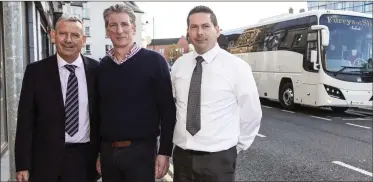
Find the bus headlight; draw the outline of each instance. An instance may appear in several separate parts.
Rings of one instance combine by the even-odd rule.
[[[345,100],[345,98],[343,94],[339,88],[338,90],[338,88],[327,85],[324,84],[325,89],[329,96],[333,97],[334,98]]]

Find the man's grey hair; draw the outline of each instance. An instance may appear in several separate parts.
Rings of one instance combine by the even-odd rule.
[[[83,24],[82,20],[79,18],[78,17],[66,14],[63,14],[57,21],[55,25],[55,29],[56,28],[59,22],[63,21],[78,22],[83,26],[81,27],[84,27]]]
[[[108,8],[104,10],[103,15],[103,16],[105,23],[105,27],[108,27],[108,18],[111,14],[116,13],[125,13],[129,16],[131,25],[132,24],[135,25],[136,18],[135,13],[132,8],[124,4],[115,4],[117,5],[113,5]]]

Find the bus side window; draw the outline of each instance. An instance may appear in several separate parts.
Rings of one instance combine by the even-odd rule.
[[[304,55],[304,57],[305,59],[307,55],[306,54],[307,40],[306,35],[307,37],[307,31],[306,29],[296,30],[294,37],[293,36],[292,47],[292,51],[294,51]]]
[[[303,47],[303,45],[301,45],[301,42],[303,38],[303,35],[301,34],[296,34],[294,38],[294,40],[292,44],[292,47],[295,48]]]

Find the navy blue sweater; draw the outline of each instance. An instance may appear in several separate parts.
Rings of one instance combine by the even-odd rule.
[[[172,152],[173,145],[172,141],[176,118],[176,110],[172,92],[172,88],[170,74],[167,62],[161,55],[154,51],[142,48],[139,52],[125,62],[119,65],[107,56],[102,59],[100,63],[98,84],[99,90],[100,114],[101,125],[100,127],[101,139],[108,142],[128,140],[145,140],[155,138],[160,134],[160,143],[159,154],[170,156]]]

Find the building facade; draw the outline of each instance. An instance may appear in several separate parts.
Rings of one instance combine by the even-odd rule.
[[[323,9],[332,10],[343,10],[359,12],[364,13],[372,14],[373,12],[373,1],[338,1],[332,2],[334,1],[307,1],[307,4],[308,10],[316,10],[320,9],[325,10]]]
[[[29,63],[43,59],[55,53],[55,49],[50,38],[50,31],[54,26],[56,20],[62,13],[62,3],[57,1],[53,2],[27,1],[10,2],[4,1],[0,3],[0,95],[0,113],[1,135],[1,177],[0,181],[15,181],[14,148],[14,142],[15,138],[17,113],[19,94],[21,89],[24,71],[26,67]]]
[[[150,43],[150,44],[147,45],[147,48],[155,51],[161,53],[159,54],[163,55],[166,60],[171,64],[180,56],[185,53],[189,52],[189,43],[185,36],[181,36],[180,38],[174,38],[156,39],[152,39]]]
[[[87,37],[86,45],[82,52],[85,56],[90,57],[94,59],[99,60],[105,56],[107,51],[113,47],[111,40],[106,36],[105,21],[104,23],[103,14],[104,10],[112,5],[119,3],[125,4],[131,7],[134,11],[136,15],[136,30],[135,41],[138,45],[142,47],[146,47],[145,41],[145,36],[143,26],[145,23],[143,17],[144,12],[132,1],[122,2],[73,2],[65,4],[63,9],[65,14],[74,15],[81,18],[83,22],[84,26],[85,33]]]

